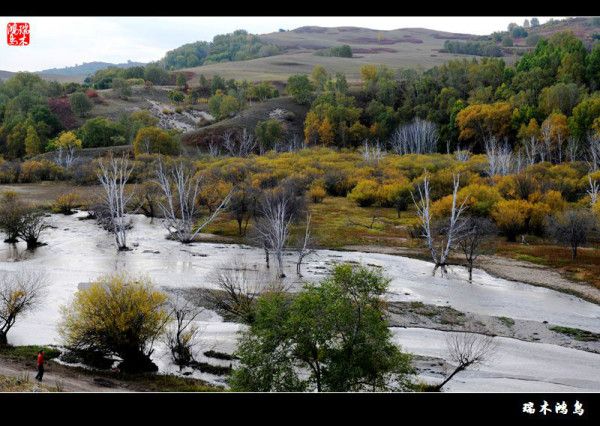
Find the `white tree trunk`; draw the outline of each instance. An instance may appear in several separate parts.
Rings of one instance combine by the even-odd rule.
[[[127,196],[125,193],[125,186],[133,170],[127,158],[124,156],[120,158],[115,158],[111,157],[108,161],[100,160],[99,163],[100,170],[98,173],[99,180],[105,192],[105,203],[110,213],[112,232],[114,233],[117,246],[119,250],[123,250],[127,249],[127,236],[126,207],[133,193]]]
[[[157,182],[162,190],[166,201],[158,203],[164,218],[164,223],[171,236],[182,243],[189,243],[193,241],[200,231],[215,219],[231,198],[232,192],[230,191],[211,215],[199,226],[195,227],[195,222],[199,215],[197,201],[200,185],[200,180],[192,170],[188,171],[182,162],[174,166],[170,172],[165,171],[160,160],[157,171]]]
[[[459,174],[453,175],[454,183],[452,206],[447,231],[444,237],[438,238],[440,246],[438,250],[436,246],[436,239],[432,231],[431,220],[432,222],[431,207],[430,186],[428,173],[426,174],[423,183],[422,188],[418,186],[419,197],[419,201],[416,201],[413,194],[413,198],[421,224],[423,235],[435,266],[433,270],[434,276],[439,267],[442,276],[448,272],[446,268],[451,249],[462,237],[462,233],[465,227],[465,222],[460,220],[461,215],[467,207],[468,196],[458,205],[458,193],[460,178]]]

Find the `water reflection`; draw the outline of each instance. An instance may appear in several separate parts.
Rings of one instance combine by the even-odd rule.
[[[5,262],[18,262],[30,259],[35,255],[36,248],[28,250],[26,244],[22,242],[16,243],[5,243],[1,245],[0,252],[0,261]]]

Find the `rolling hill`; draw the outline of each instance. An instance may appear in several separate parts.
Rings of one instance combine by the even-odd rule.
[[[333,28],[315,27],[302,27],[294,30],[260,35],[261,40],[278,46],[285,50],[282,54],[244,61],[215,63],[183,70],[192,72],[198,76],[202,74],[207,76],[219,74],[226,78],[256,80],[285,81],[291,74],[302,73],[309,73],[316,64],[322,64],[329,72],[344,72],[350,80],[358,80],[361,65],[375,63],[397,68],[409,67],[426,69],[453,59],[463,57],[470,58],[470,55],[460,55],[442,52],[445,40],[476,40],[478,36],[466,34],[456,34],[420,28],[412,28],[384,31],[353,27],[337,27]],[[345,44],[351,45],[354,56],[350,58],[319,56],[314,53],[320,50]],[[507,61],[512,62],[512,58],[508,56]]]
[[[284,81],[291,75],[297,73],[309,73],[316,64],[322,65],[330,72],[344,72],[350,80],[358,80],[360,67],[365,64],[384,64],[394,69],[403,68],[415,68],[426,69],[446,62],[451,59],[476,57],[471,55],[456,54],[445,51],[444,46],[445,41],[479,41],[493,43],[501,47],[504,59],[508,64],[512,64],[524,53],[533,47],[528,45],[526,37],[514,39],[514,47],[505,47],[490,35],[480,36],[463,33],[452,33],[420,28],[406,28],[386,31],[355,27],[329,27],[305,26],[289,31],[280,31],[258,36],[262,42],[279,47],[284,53],[245,61],[215,63],[184,69],[195,74],[197,78],[201,74],[208,76],[219,74],[226,78],[244,79],[253,80]],[[571,31],[589,47],[600,38],[600,17],[573,17],[560,20],[553,20],[535,27],[526,28],[528,33],[546,38],[558,32]],[[345,44],[350,45],[354,54],[352,58],[317,56],[318,51]]]

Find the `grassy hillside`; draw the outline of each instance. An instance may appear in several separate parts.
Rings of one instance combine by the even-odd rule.
[[[536,34],[546,38],[556,33],[564,31],[571,31],[587,45],[591,45],[594,41],[593,34],[600,34],[600,18],[596,17],[575,17],[562,20],[551,21],[537,27],[529,28],[528,31],[531,34]]]
[[[197,82],[198,75],[203,74],[207,76],[219,74],[226,78],[246,79],[250,80],[285,81],[291,74],[302,73],[309,73],[316,64],[322,64],[329,72],[344,72],[350,80],[358,80],[361,66],[365,64],[383,64],[396,69],[405,67],[426,69],[460,57],[470,58],[470,55],[460,55],[440,52],[446,40],[470,40],[478,37],[473,35],[448,33],[419,28],[384,31],[352,27],[325,28],[321,27],[302,27],[294,30],[260,35],[261,39],[268,43],[276,45],[286,50],[283,54],[246,61],[217,63],[186,69],[197,75],[192,83]],[[314,55],[319,50],[344,44],[351,45],[354,54],[353,58],[327,57]],[[512,62],[512,58],[508,57],[508,62]]]
[[[287,135],[302,135],[303,131],[304,121],[308,107],[298,104],[290,97],[285,96],[268,100],[264,102],[253,103],[234,117],[220,121],[187,133],[182,138],[183,143],[190,146],[203,145],[212,140],[220,141],[220,137],[226,129],[239,130],[245,128],[250,129],[254,129],[259,121],[270,119],[270,114],[277,110],[283,110],[290,113],[290,119],[286,121]]]

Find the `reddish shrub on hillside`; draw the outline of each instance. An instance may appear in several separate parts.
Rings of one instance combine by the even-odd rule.
[[[88,98],[93,99],[91,98],[96,98],[99,96],[96,90],[89,88],[91,89],[87,89],[85,93]]]
[[[48,105],[52,113],[57,116],[58,119],[65,129],[72,129],[77,127],[78,123],[76,118],[71,108],[70,103],[68,97],[64,97],[49,99]]]

